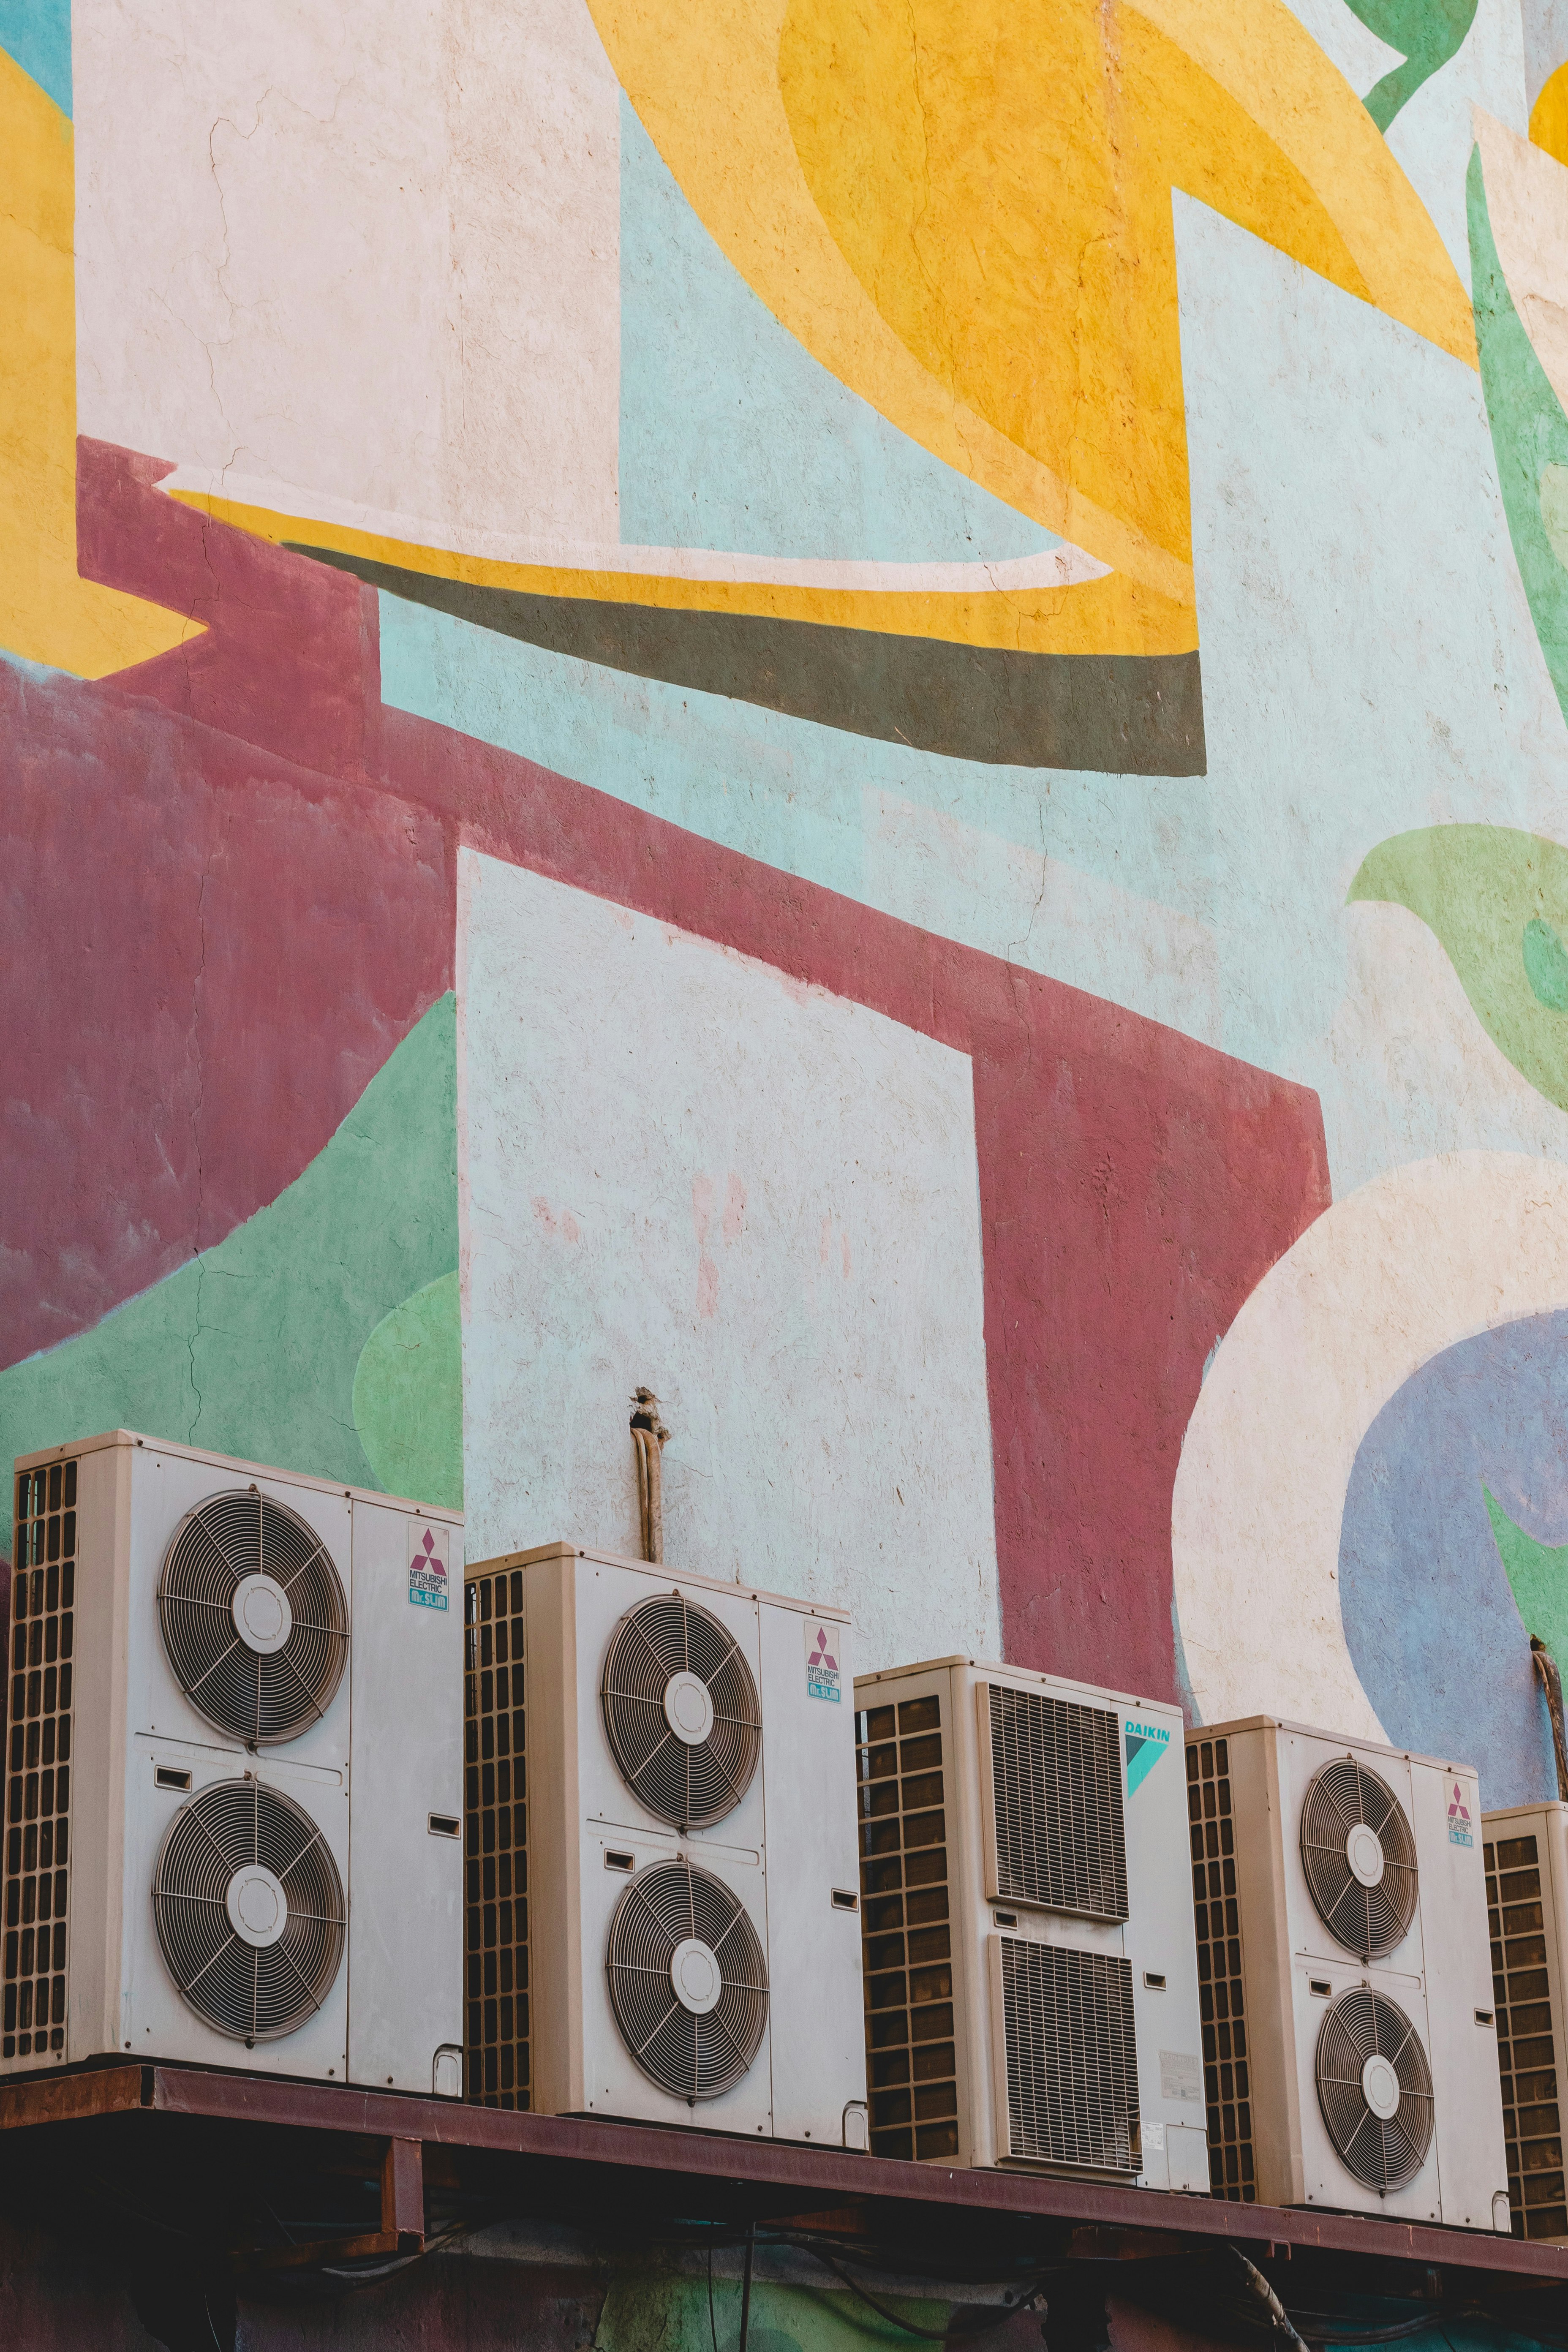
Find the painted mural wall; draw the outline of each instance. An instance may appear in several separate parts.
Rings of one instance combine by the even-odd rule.
[[[372,0],[348,12],[307,0],[0,0],[0,1455],[117,1423],[468,1509],[470,1557],[559,1535],[630,1549],[637,1518],[627,1401],[646,1381],[665,1406],[668,1556],[696,1570],[848,1602],[868,1665],[963,1648],[1181,1700],[1203,1721],[1268,1708],[1475,1759],[1495,1803],[1555,1786],[1529,1636],[1568,1653],[1568,17],[1562,0]]]

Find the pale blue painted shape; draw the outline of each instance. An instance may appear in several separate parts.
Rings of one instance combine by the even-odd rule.
[[[1060,540],[931,455],[834,377],[776,320],[707,233],[624,94],[621,108],[621,378],[619,449],[621,538],[626,544],[704,548],[761,555],[914,562],[1016,558],[1058,547]]]
[[[1338,1564],[1345,1638],[1363,1685],[1394,1745],[1475,1763],[1489,1808],[1555,1796],[1556,1779],[1549,1721],[1523,1625],[1499,1552],[1484,1499],[1489,1489],[1513,1520],[1550,1545],[1568,1538],[1568,1313],[1557,1312],[1514,1322],[1447,1348],[1409,1378],[1373,1420],[1361,1442],[1346,1493]]]
[[[382,655],[387,700],[513,751],[732,848],[904,919],[1084,987],[1319,1090],[1336,1193],[1392,1165],[1453,1148],[1568,1151],[1563,1116],[1505,1078],[1488,1093],[1454,1059],[1476,1026],[1461,999],[1404,1044],[1407,1083],[1394,1087],[1378,1054],[1344,1048],[1334,1024],[1354,987],[1357,936],[1388,940],[1440,994],[1445,960],[1413,916],[1342,903],[1362,858],[1384,838],[1453,813],[1562,836],[1561,767],[1568,743],[1512,560],[1479,382],[1473,370],[1179,194],[1175,208],[1208,772],[1203,779],[1131,778],[968,764],[561,657],[384,597]],[[1037,923],[1040,852],[1127,895],[1108,895],[1098,966],[1068,926]],[[1144,960],[1149,907],[1205,926],[1218,963],[1217,1012],[1175,960],[1155,971]]]
[[[72,110],[71,25],[70,0],[0,0],[0,49],[4,49],[47,93],[68,118]]]

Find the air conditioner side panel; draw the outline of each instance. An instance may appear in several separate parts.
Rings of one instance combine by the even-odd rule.
[[[1200,2009],[1188,1841],[1184,1724],[1180,1710],[1165,1705],[1142,1705],[1135,1710],[1119,1709],[1130,1910],[1123,1948],[1131,1965],[1145,2179],[1159,2187],[1170,2180],[1169,2134],[1175,2129],[1206,2137]],[[1201,2192],[1208,2192],[1207,2166],[1192,2162],[1197,2152],[1191,2141],[1176,2142],[1184,2181],[1201,2171]]]
[[[78,1538],[72,1721],[73,1763],[68,1906],[67,2037],[61,2058],[71,2063],[121,2048],[126,1786],[124,1664],[130,1597],[127,1571],[132,1496],[128,1449],[109,1445],[79,1458],[78,1479]]]
[[[462,2040],[463,1851],[461,1839],[430,1832],[432,1812],[461,1821],[463,1807],[462,1729],[462,1530],[459,1523],[361,1501],[353,1506],[353,1613],[351,1648],[351,1867],[348,1953],[349,2075],[354,2082],[429,2095],[437,2046]],[[446,1591],[427,1570],[411,1585],[410,1555],[427,1531],[446,1576]]]
[[[1446,2225],[1490,2230],[1493,2194],[1508,2190],[1488,1922],[1479,1785],[1474,1772],[1417,1764],[1412,1767],[1413,1817],[1420,1874],[1420,1907],[1432,1930],[1426,1936],[1428,2046],[1435,2101],[1434,2154],[1440,2184],[1441,2218]]]
[[[1236,1832],[1236,1856],[1248,2044],[1257,2194],[1262,2203],[1286,2205],[1304,2202],[1301,2090],[1296,2061],[1292,1985],[1283,1845],[1291,1827],[1284,1819],[1276,1731],[1270,1727],[1227,1734]]]
[[[542,2114],[581,2112],[585,2104],[583,2045],[581,1879],[579,1847],[581,1797],[575,1556],[561,1549],[525,1569],[526,1644],[525,1669],[529,1938],[531,2106]]]
[[[867,2098],[859,1912],[834,1908],[833,1891],[858,1889],[851,1627],[763,1603],[759,1626],[772,2066],[773,2131],[776,2137],[839,2145],[845,2105]],[[819,1626],[827,1633],[837,1680],[806,1675],[808,1653]],[[813,1679],[817,1689],[832,1687],[832,1698],[812,1696]]]

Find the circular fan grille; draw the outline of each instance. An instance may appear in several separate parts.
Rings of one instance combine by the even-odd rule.
[[[633,1878],[617,1903],[608,1931],[606,1968],[611,2001],[621,2035],[639,2068],[661,2089],[691,2104],[719,2097],[742,2077],[755,2059],[765,2030],[768,1997],[765,1960],[758,1937],[739,1900],[716,1877],[682,1861],[653,1865]],[[700,2010],[694,2010],[687,1988],[696,1981]]]
[[[1426,2160],[1433,2131],[1433,2091],[1428,2064],[1412,2022],[1394,2002],[1363,1986],[1343,1995],[1328,2010],[1320,2031],[1314,2064],[1319,2102],[1328,2131],[1342,2161],[1358,2180],[1379,2192],[1394,2190],[1412,2180]],[[1378,2114],[1367,2093],[1370,2080],[1379,2106],[1392,2107],[1392,2113]]]
[[[618,1622],[606,1654],[600,1692],[606,1733],[620,1772],[649,1811],[680,1829],[709,1827],[731,1813],[749,1787],[761,1753],[761,1716],[754,1681],[736,1643],[714,1616],[674,1593],[639,1603]],[[704,1736],[678,1731],[679,1707],[686,1706],[689,1719],[706,1721]],[[694,1684],[700,1710],[695,1719],[689,1714]]]
[[[158,1938],[165,1960],[186,2001],[220,2033],[248,2042],[282,2038],[302,2025],[321,2007],[338,1975],[346,1939],[346,1906],[339,1872],[317,1824],[290,1799],[249,1779],[217,1783],[179,1808],[160,1849],[153,1876],[153,1899]]]
[[[1405,1814],[1394,1794],[1377,1775],[1348,1756],[1327,1764],[1312,1778],[1303,1804],[1300,1836],[1302,1860],[1312,1899],[1326,1927],[1343,1947],[1367,1958],[1387,1954],[1404,1940],[1415,1914],[1418,1882],[1414,1838]],[[1372,1869],[1377,1870],[1377,1849],[1381,1846],[1381,1868],[1373,1884],[1351,1864],[1353,1833],[1363,1825],[1373,1832],[1376,1842],[1359,1840],[1352,1850],[1373,1855]]]
[[[348,1651],[348,1612],[343,1588],[326,1548],[300,1517],[251,1487],[217,1494],[190,1512],[178,1527],[165,1557],[159,1592],[159,1611],[167,1653],[185,1696],[211,1723],[255,1746],[276,1744],[294,1738],[326,1713],[342,1678]]]

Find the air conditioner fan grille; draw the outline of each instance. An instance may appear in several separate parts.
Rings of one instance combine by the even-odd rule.
[[[683,1861],[656,1864],[637,1874],[626,1887],[612,1916],[607,1940],[606,1972],[612,2006],[624,2043],[643,2073],[666,2093],[692,2104],[717,2099],[742,2079],[756,2058],[765,2031],[768,2007],[767,1970],[761,1942],[742,1903],[717,1877]],[[711,1956],[718,1998],[705,2014],[694,2014],[677,1995],[672,1974],[680,1950],[693,1943]]]
[[[188,2005],[221,2033],[246,2042],[280,2039],[299,2029],[321,2008],[339,1973],[346,1939],[346,1906],[340,1874],[319,1825],[291,1799],[251,1779],[216,1783],[180,1808],[170,1825],[155,1864],[152,1894],[157,1934],[165,1962]],[[273,1940],[258,1946],[241,1937],[233,1922],[234,1888],[258,1866],[280,1890],[285,1912]]]
[[[735,1641],[714,1615],[674,1592],[641,1602],[623,1616],[612,1637],[601,1680],[601,1702],[606,1735],[621,1773],[646,1809],[679,1829],[710,1827],[725,1818],[742,1801],[754,1774],[761,1753],[761,1712],[753,1677]],[[695,1743],[676,1736],[667,1708],[667,1694],[678,1675],[703,1685],[711,1708],[711,1727]]]
[[[1367,1959],[1393,1952],[1408,1933],[1417,1904],[1418,1876],[1415,1841],[1406,1815],[1393,1790],[1371,1769],[1347,1755],[1328,1763],[1312,1778],[1302,1806],[1300,1848],[1310,1891],[1322,1922],[1340,1944]],[[1352,1869],[1347,1847],[1354,1831],[1363,1824],[1374,1832],[1383,1852],[1382,1874],[1376,1885],[1363,1884]]]
[[[325,1715],[340,1685],[348,1653],[348,1608],[343,1588],[326,1547],[296,1512],[251,1487],[219,1493],[192,1510],[177,1528],[165,1557],[157,1601],[165,1646],[181,1687],[194,1706],[215,1726],[257,1747],[288,1742]],[[237,1588],[250,1578],[265,1578],[286,1597],[288,1633],[278,1648],[260,1654],[241,1637],[235,1613]]]
[[[1314,2070],[1321,2111],[1336,2150],[1348,2170],[1363,2184],[1379,2192],[1394,2191],[1414,2179],[1425,2162],[1432,2139],[1434,2106],[1431,2074],[1414,2025],[1394,2001],[1363,1986],[1343,1994],[1325,2013],[1318,2038]],[[1387,2117],[1374,2112],[1363,2086],[1367,2063],[1375,2057],[1386,2061],[1397,2083],[1397,2105]]]

